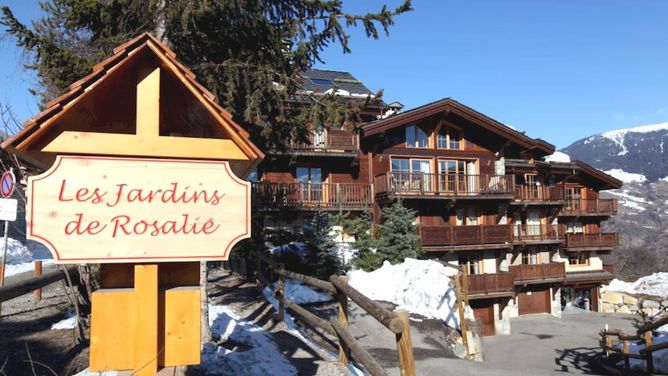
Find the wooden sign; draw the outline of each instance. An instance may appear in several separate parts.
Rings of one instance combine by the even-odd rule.
[[[46,244],[58,263],[92,263],[221,260],[227,260],[232,246],[242,239],[250,237],[250,183],[236,178],[227,161],[213,161],[75,156],[58,156],[53,166],[41,175],[28,178],[28,238]]]

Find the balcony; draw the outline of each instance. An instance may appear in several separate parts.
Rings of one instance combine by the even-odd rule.
[[[442,174],[399,172],[389,172],[375,177],[374,188],[377,195],[388,197],[416,198],[437,199],[465,198],[480,199],[488,198],[497,199],[512,199],[514,192],[514,177],[510,175],[485,175]]]
[[[509,272],[501,272],[497,273],[473,274],[468,275],[468,293],[471,298],[481,298],[505,296],[512,296],[514,292],[514,281],[513,274]]]
[[[253,206],[265,209],[275,209],[288,208],[306,210],[365,210],[370,208],[372,204],[371,193],[371,186],[367,184],[329,183],[279,183],[261,182],[252,184]]]
[[[618,201],[615,199],[575,199],[573,200],[566,200],[559,214],[561,216],[607,216],[616,215],[618,211]]]
[[[528,244],[533,243],[533,244],[548,243],[559,243],[564,241],[565,226],[557,224],[523,225],[517,225],[513,225],[513,241],[516,243]]]
[[[500,245],[507,247],[512,241],[512,233],[510,225],[488,225],[466,226],[439,225],[441,226],[420,226],[420,233],[423,247],[440,248],[438,247],[449,248],[460,246],[466,246],[467,250],[478,248],[480,249],[497,247]]]
[[[619,244],[618,233],[614,233],[576,234],[568,233],[570,234],[566,234],[566,247],[568,251],[587,250],[587,249],[594,250],[611,250]]]
[[[273,151],[274,154],[287,154],[294,155],[317,156],[351,157],[356,158],[359,153],[359,138],[357,134],[352,131],[331,129],[333,130],[325,130],[321,132],[314,132],[310,133],[305,143],[291,142],[287,145],[287,149],[283,151]]]
[[[516,284],[545,283],[562,281],[566,278],[565,264],[560,262],[555,263],[539,264],[528,265],[526,264],[518,265],[511,265],[509,268],[510,273],[512,273],[515,283]]]
[[[562,204],[564,199],[564,191],[563,187],[557,186],[547,186],[537,185],[517,184],[515,191],[515,196],[516,202],[524,204]]]

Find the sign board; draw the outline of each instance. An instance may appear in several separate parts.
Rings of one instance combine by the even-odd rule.
[[[17,216],[17,205],[18,203],[16,199],[2,198],[0,201],[0,221],[15,221]]]
[[[58,156],[53,166],[41,175],[28,178],[27,237],[45,244],[59,263],[159,262],[171,261],[227,260],[232,246],[242,239],[250,237],[250,183],[236,178],[227,161],[209,161],[71,156]]]
[[[15,184],[16,180],[14,175],[12,171],[5,171],[0,178],[0,194],[5,198],[11,198],[15,188]]]

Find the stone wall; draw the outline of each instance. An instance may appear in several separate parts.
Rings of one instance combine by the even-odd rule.
[[[647,314],[653,315],[658,312],[660,305],[668,306],[668,298],[663,298],[654,296],[642,295],[634,295],[626,293],[610,291],[601,292],[601,312],[613,313],[636,314],[641,307]]]

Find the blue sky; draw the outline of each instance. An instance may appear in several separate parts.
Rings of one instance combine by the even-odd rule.
[[[607,130],[668,121],[668,31],[665,27],[668,16],[668,0],[489,0],[443,1],[414,0],[414,11],[397,18],[389,37],[368,41],[361,30],[351,32],[352,54],[342,54],[339,47],[333,46],[322,53],[327,64],[318,64],[319,68],[349,71],[373,90],[384,88],[386,101],[398,100],[411,108],[445,97],[452,97],[533,137],[540,137],[561,148],[580,138]],[[11,104],[23,121],[38,110],[28,91],[32,75],[20,69],[21,55],[10,40],[0,41],[0,51],[5,60],[0,66],[0,100]],[[9,1],[10,5],[23,21],[36,16],[38,7],[27,1]],[[375,4],[399,4],[400,0],[349,1],[351,11],[373,10]]]

